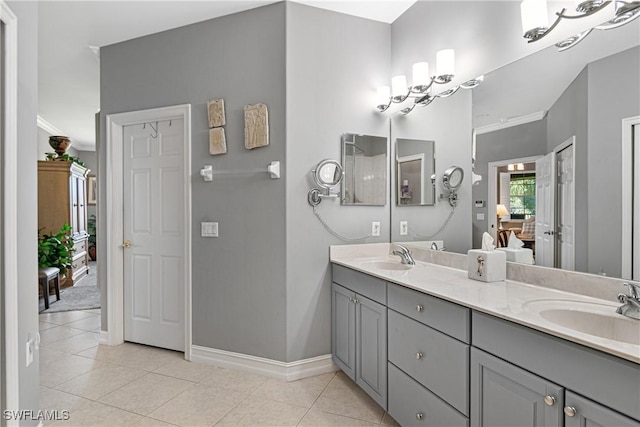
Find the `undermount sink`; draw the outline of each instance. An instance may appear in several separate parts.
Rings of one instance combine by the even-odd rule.
[[[587,334],[607,339],[636,345],[640,345],[640,321],[628,318],[616,313],[616,306],[596,303],[571,301],[572,300],[536,300],[524,304],[523,308],[527,311],[535,313],[547,321],[563,327]]]
[[[367,267],[383,270],[401,271],[405,271],[411,269],[413,265],[403,264],[399,261],[393,262],[395,261],[387,261],[378,260],[374,261],[369,261],[365,263]]]

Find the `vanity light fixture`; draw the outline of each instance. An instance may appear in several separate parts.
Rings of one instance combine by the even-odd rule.
[[[553,24],[549,25],[547,6],[547,0],[524,0],[521,4],[521,15],[524,38],[528,39],[529,43],[537,41],[547,35],[559,24],[562,19],[577,19],[590,16],[606,8],[613,1],[597,0],[576,0],[576,9],[577,15],[566,15],[566,7],[555,13],[557,17]],[[586,37],[593,29],[604,30],[616,28],[634,20],[640,16],[640,0],[630,1],[614,0],[615,16],[606,22],[556,43],[557,48],[562,51],[574,46]]]
[[[436,52],[437,72],[434,76],[430,74],[428,62],[419,62],[412,65],[412,85],[408,86],[406,75],[397,75],[392,78],[391,86],[382,86],[377,88],[377,98],[376,107],[379,112],[384,112],[394,103],[402,103],[410,98],[414,101],[411,106],[401,109],[401,113],[408,114],[416,106],[426,106],[438,97],[443,98],[453,95],[459,88],[472,89],[482,82],[483,76],[471,80],[442,92],[436,92],[434,84],[446,84],[451,82],[455,75],[455,53],[453,49],[446,49]]]

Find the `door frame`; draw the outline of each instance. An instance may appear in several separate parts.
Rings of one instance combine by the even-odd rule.
[[[535,155],[537,156],[532,156],[496,161],[488,163],[487,182],[488,187],[487,204],[487,231],[497,242],[497,219],[497,202],[494,201],[497,199],[497,169],[500,167],[507,166],[514,163],[532,163],[542,157],[542,155]]]
[[[184,277],[184,290],[185,360],[191,360],[192,344],[192,273],[191,233],[192,229],[191,210],[191,104],[173,106],[106,115],[106,171],[99,171],[100,177],[97,183],[105,182],[105,196],[100,195],[100,201],[106,208],[105,230],[107,255],[106,260],[107,330],[101,337],[101,343],[108,345],[117,345],[124,342],[124,261],[122,243],[124,228],[123,163],[123,134],[124,126],[150,122],[178,119],[184,119],[184,179],[183,183],[184,193],[184,225],[185,235],[183,253],[185,266]]]
[[[622,119],[622,165],[621,169],[622,177],[622,207],[621,211],[622,238],[622,264],[621,266],[622,278],[631,280],[632,271],[632,253],[633,237],[632,233],[624,233],[624,230],[633,230],[633,185],[632,181],[633,177],[633,126],[640,126],[640,116],[636,116]],[[637,146],[640,147],[640,141],[636,141]]]
[[[557,164],[558,154],[562,151],[572,146],[572,179],[574,187],[572,204],[573,202],[574,210],[573,208],[572,222],[573,226],[572,231],[573,235],[571,236],[574,243],[573,250],[573,270],[575,270],[575,234],[576,222],[575,199],[576,173],[576,136],[572,134],[572,136],[554,148],[553,151],[555,153],[556,173],[554,177],[555,195],[554,220],[554,231],[557,236],[557,231],[559,211],[559,203],[557,187],[558,183],[557,168]],[[554,267],[559,268],[558,263],[559,254],[558,240],[556,236],[555,242]]]
[[[2,262],[2,283],[1,287],[3,305],[2,310],[4,314],[2,336],[5,365],[4,374],[0,376],[0,385],[3,391],[3,409],[19,409],[19,373],[20,369],[19,356],[19,312],[18,287],[19,283],[17,250],[18,238],[16,227],[18,220],[17,202],[18,188],[18,164],[14,161],[4,161],[1,168],[2,180],[2,224],[3,241],[1,250]],[[4,145],[0,147],[4,159],[17,159],[17,136],[18,132],[17,115],[17,52],[18,48],[17,37],[17,17],[5,2],[0,0],[0,21],[4,25],[5,53],[2,62],[4,69],[4,90],[2,94],[4,105]],[[18,420],[7,420],[7,426],[18,425]]]

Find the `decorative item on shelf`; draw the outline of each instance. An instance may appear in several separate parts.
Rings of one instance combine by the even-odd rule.
[[[49,136],[49,145],[53,148],[55,152],[58,156],[62,156],[71,145],[71,142],[68,136]]]
[[[268,112],[267,105],[260,103],[253,105],[246,105],[244,108],[244,114],[245,126],[244,130],[245,138],[245,148],[249,149],[253,149],[270,145],[269,144]]]
[[[75,157],[65,153],[61,155],[57,155],[56,153],[52,153],[48,152],[50,153],[45,153],[45,160],[50,161],[62,161],[73,162],[79,165],[84,167],[86,165],[77,157]]]
[[[549,25],[548,13],[546,0],[524,0],[521,4],[521,15],[524,38],[528,39],[529,43],[540,40],[548,34],[559,24],[562,19],[577,19],[587,17],[607,8],[612,1],[598,0],[576,0],[576,15],[566,15],[566,7],[555,13],[557,17],[553,24]],[[640,16],[640,1],[626,1],[614,0],[614,17],[594,27],[556,43],[556,47],[561,51],[571,48],[585,38],[593,29],[600,30],[606,30],[616,28],[634,20]]]
[[[479,85],[484,80],[483,76],[470,80],[441,92],[436,92],[434,84],[446,84],[451,82],[455,75],[455,53],[453,49],[445,49],[437,52],[436,56],[437,62],[437,74],[430,75],[428,62],[419,62],[412,65],[412,85],[408,86],[406,75],[397,75],[392,78],[391,86],[382,86],[377,88],[377,107],[378,112],[384,112],[394,103],[402,103],[409,99],[413,100],[412,104],[399,111],[404,114],[408,114],[417,106],[427,106],[437,98],[445,98],[451,96],[460,88],[471,89]]]
[[[57,267],[60,271],[60,285],[64,284],[69,272],[73,266],[73,253],[75,252],[73,240],[70,235],[72,230],[69,224],[65,223],[56,234],[42,234],[38,241],[38,268]]]

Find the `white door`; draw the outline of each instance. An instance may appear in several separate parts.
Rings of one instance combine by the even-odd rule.
[[[633,142],[632,144],[634,156],[633,167],[634,184],[633,207],[633,222],[632,265],[632,279],[640,282],[640,125],[635,125],[633,128]]]
[[[180,351],[184,351],[184,314],[185,294],[183,249],[185,236],[183,212],[184,164],[184,121],[180,119],[124,127],[123,164],[124,224],[124,340]]]
[[[555,247],[555,181],[554,177],[555,173],[555,153],[552,152],[537,160],[536,161],[536,208],[535,231],[535,256],[537,265],[549,267],[554,267]]]
[[[575,194],[574,171],[574,146],[572,144],[556,153],[557,182],[556,187],[557,214],[556,239],[556,265],[554,266],[567,270],[575,270]]]

